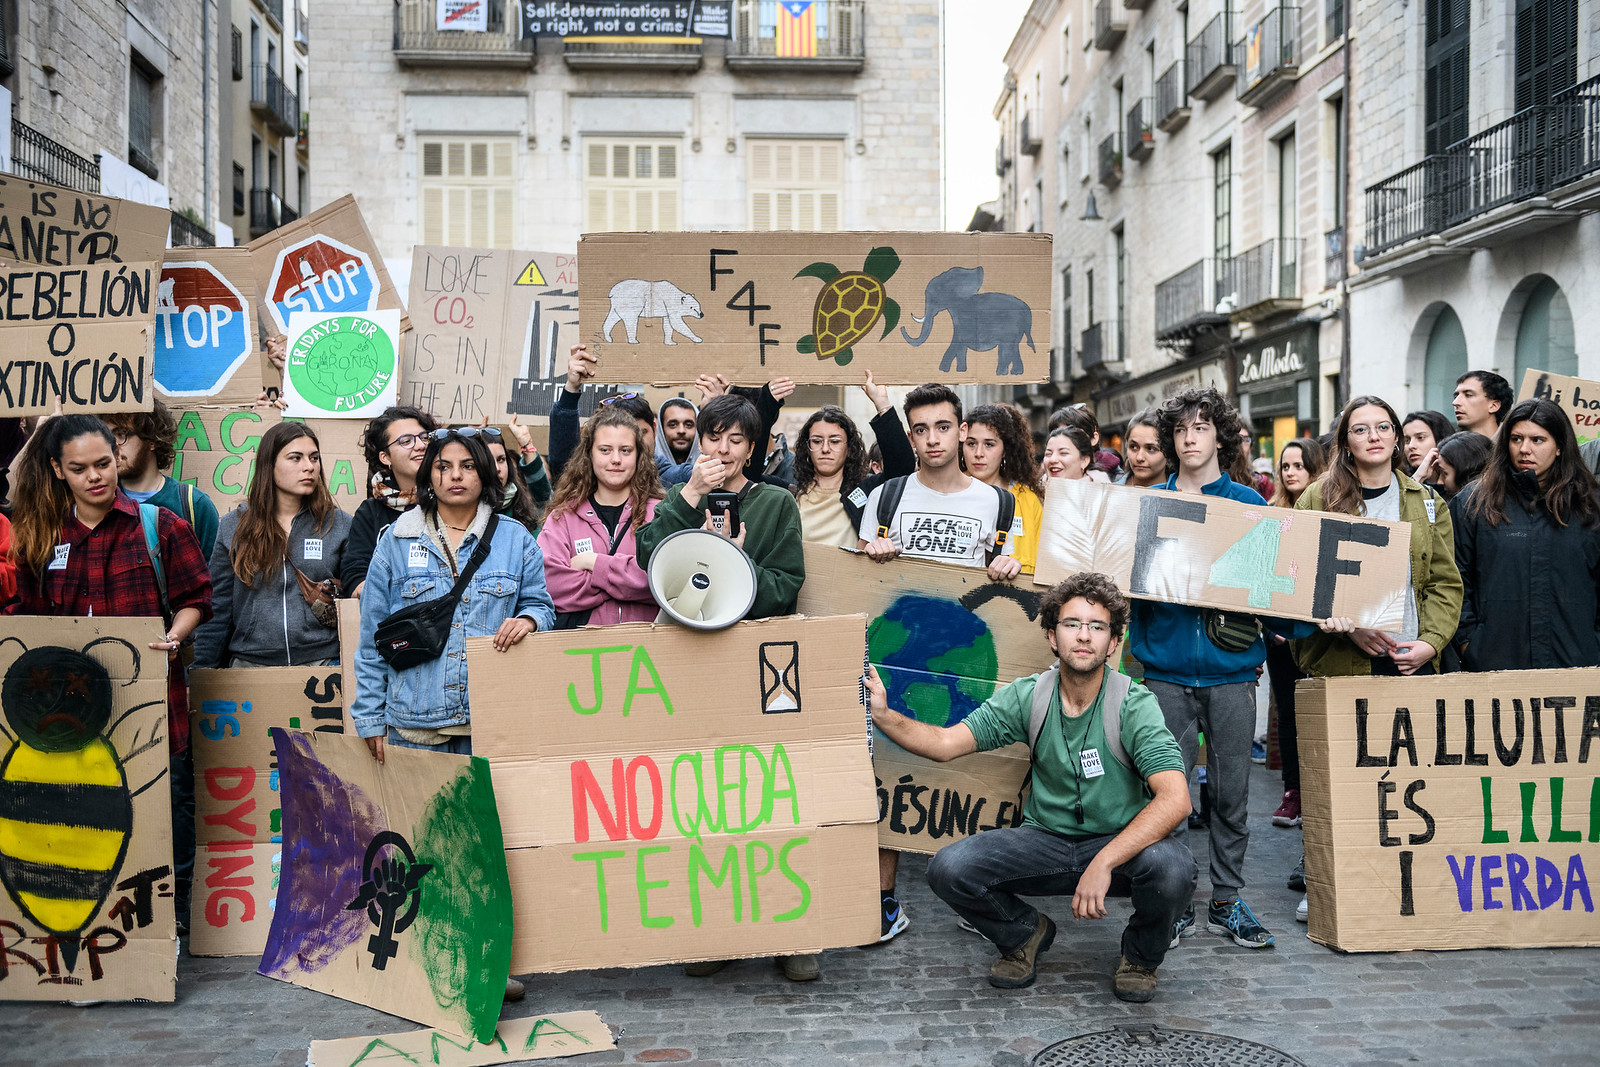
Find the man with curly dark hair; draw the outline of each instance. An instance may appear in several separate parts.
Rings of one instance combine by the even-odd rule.
[[[1180,750],[1151,692],[1107,664],[1129,616],[1129,605],[1110,577],[1082,572],[1056,584],[1043,599],[1039,619],[1058,662],[1047,671],[1007,684],[958,725],[941,728],[890,710],[875,668],[868,684],[873,722],[902,748],[940,762],[1025,741],[1032,750],[1031,788],[1022,826],[975,833],[940,850],[929,863],[928,880],[935,892],[1002,952],[988,978],[996,988],[1021,988],[1036,981],[1038,956],[1052,946],[1056,924],[1021,897],[1071,895],[1074,919],[1105,918],[1105,897],[1115,889],[1132,896],[1133,913],[1121,937],[1122,958],[1112,984],[1119,999],[1144,1003],[1154,996],[1158,968],[1173,943],[1173,925],[1191,902],[1197,869],[1191,852],[1169,833],[1188,815],[1190,803]]]
[[[209,497],[194,486],[164,474],[175,462],[178,424],[172,413],[161,400],[155,400],[151,412],[113,413],[102,418],[112,430],[116,441],[119,486],[136,502],[148,502],[167,509],[188,523],[194,531],[205,558],[209,559],[219,528],[219,511]]]

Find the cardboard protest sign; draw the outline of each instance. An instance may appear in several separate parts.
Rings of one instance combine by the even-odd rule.
[[[1302,681],[1297,688],[1310,938],[1345,951],[1600,945],[1600,917],[1595,911],[1600,875],[1600,783],[1593,770],[1591,743],[1600,737],[1600,669],[1573,669],[1401,678],[1343,678]]]
[[[344,732],[355,733],[349,712],[357,697],[357,682],[355,670],[355,661],[361,638],[360,599],[350,595],[337,601],[340,658],[344,698],[342,707]],[[355,590],[346,590],[347,594],[353,594]]]
[[[380,765],[359,737],[274,728],[283,811],[283,860],[280,886],[259,973],[485,1042],[492,1040],[509,971],[512,909],[500,825],[485,759],[390,747]]]
[[[281,413],[273,407],[226,407],[174,406],[173,413],[178,422],[177,450],[172,477],[197,487],[212,500],[224,515],[245,501],[261,436],[275,423],[283,421]],[[360,441],[364,423],[339,419],[304,419],[317,434],[325,477],[337,505],[351,513],[367,495],[367,467]]]
[[[8,617],[0,631],[0,740],[0,887],[0,1000],[174,1000],[176,956],[172,840],[168,764],[166,655],[148,648],[163,632],[161,619],[42,617]]]
[[[286,416],[352,419],[369,419],[394,404],[398,385],[400,330],[400,312],[391,310],[361,314],[339,313],[296,313],[291,316],[282,387]]]
[[[296,312],[315,313],[333,312],[364,313],[390,309],[405,310],[353,195],[346,195],[290,224],[259,237],[248,245],[265,323],[270,335],[288,335],[290,315]]]
[[[1026,784],[1032,761],[1026,745],[1015,745],[990,752],[978,752],[944,763],[930,761],[907,751],[879,731],[874,737],[873,762],[879,805],[879,847],[931,855],[948,844],[984,830],[1022,825]]]
[[[157,393],[169,406],[185,403],[254,403],[263,386],[254,311],[256,297],[248,250],[241,248],[184,248],[168,249],[161,273],[156,307],[154,345],[154,380]]]
[[[157,289],[171,216],[165,209],[24,180],[8,175],[0,178],[0,321],[4,322],[4,355],[0,357],[0,417],[52,413],[58,399],[64,413],[150,410]]]
[[[1530,369],[1525,372],[1517,398],[1518,402],[1528,399],[1548,399],[1560,406],[1572,421],[1579,444],[1600,438],[1600,382],[1565,376],[1541,370]]]
[[[1004,233],[798,233],[662,232],[589,234],[580,239],[578,257],[586,292],[580,314],[582,337],[600,361],[598,379],[606,382],[691,383],[699,373],[721,373],[740,384],[756,385],[782,375],[810,384],[859,384],[867,368],[881,384],[1046,382],[1049,372],[1051,242],[1048,235]]]
[[[557,971],[705,959],[805,953],[875,941],[879,931],[875,815],[863,714],[858,695],[864,619],[851,617],[767,619],[711,633],[642,623],[534,635],[502,654],[485,637],[467,639],[475,748],[492,764],[515,893],[514,971]]]
[[[598,1014],[590,1010],[504,1020],[488,1042],[471,1041],[433,1029],[375,1036],[311,1042],[307,1067],[352,1067],[384,1061],[441,1067],[479,1067],[565,1057],[616,1048],[611,1031]]]
[[[282,834],[278,766],[271,728],[343,733],[342,675],[338,666],[197,670],[190,673],[191,740],[196,800],[196,859],[191,911],[189,953],[198,956],[260,955],[265,944],[278,889]]]
[[[1035,583],[1048,586],[1083,570],[1106,573],[1130,597],[1312,621],[1349,616],[1359,626],[1397,633],[1403,620],[1409,562],[1410,524],[1246,504],[1224,498],[1051,478],[1048,482]]]

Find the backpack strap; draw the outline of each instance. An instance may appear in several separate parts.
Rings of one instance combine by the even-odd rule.
[[[1102,703],[1104,732],[1107,750],[1120,764],[1129,769],[1134,769],[1121,740],[1121,719],[1122,707],[1131,688],[1132,680],[1126,675],[1109,668],[1104,675]],[[1028,730],[1029,750],[1034,750],[1048,715],[1052,697],[1059,683],[1059,660],[1039,676],[1032,697]]]
[[[906,482],[910,475],[904,475],[886,480],[881,484],[877,512],[877,537],[886,538],[890,536],[890,525],[898,508],[904,493]]]
[[[1059,685],[1059,660],[1039,675],[1033,692],[1028,729],[1028,743],[1031,750],[1036,749],[1038,740],[1047,717],[1052,695]]]
[[[996,524],[994,545],[986,554],[986,563],[992,563],[1003,551],[1011,530],[1015,515],[1015,496],[1009,489],[999,486],[993,486],[999,497]]]
[[[141,524],[145,542],[154,573],[163,614],[170,618],[171,613],[168,597],[168,588],[160,552],[159,537],[159,506],[142,501],[139,505]]]
[[[184,502],[186,518],[192,528],[196,527],[195,495],[197,491],[193,485],[186,483],[180,483],[183,487]]]

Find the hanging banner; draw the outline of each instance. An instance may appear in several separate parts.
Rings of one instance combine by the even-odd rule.
[[[1577,440],[1581,444],[1600,438],[1600,382],[1565,376],[1541,370],[1530,369],[1525,372],[1517,398],[1518,402],[1528,399],[1548,399],[1560,406],[1572,421]]]
[[[485,32],[488,28],[488,0],[437,0],[436,15],[436,31],[458,31]]]
[[[255,287],[247,248],[188,248],[168,249],[159,282],[155,322],[154,381],[157,394],[169,407],[185,403],[253,403],[263,388],[261,368],[265,356],[258,352],[254,310]]]
[[[291,316],[282,388],[287,417],[347,419],[371,419],[396,403],[401,312],[390,310],[365,313],[296,313]]]
[[[730,37],[732,0],[654,0],[645,4],[634,0],[521,0],[524,38],[606,36],[617,37]]]

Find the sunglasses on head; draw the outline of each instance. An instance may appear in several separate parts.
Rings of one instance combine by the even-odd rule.
[[[446,439],[452,435],[463,438],[469,438],[481,435],[499,440],[502,436],[501,430],[496,427],[459,427],[457,428],[442,428],[432,431],[431,435],[432,439],[441,441]]]
[[[624,401],[637,398],[643,395],[639,392],[635,391],[604,398],[599,404],[608,406],[620,401]]]

